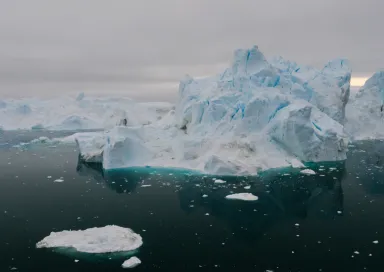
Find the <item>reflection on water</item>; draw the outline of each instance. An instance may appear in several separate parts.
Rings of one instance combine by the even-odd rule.
[[[290,219],[305,219],[309,217],[315,217],[323,219],[331,219],[342,214],[343,210],[343,196],[342,181],[346,173],[345,163],[325,164],[312,168],[322,176],[311,176],[301,174],[297,171],[289,173],[275,170],[260,177],[221,177],[227,182],[223,184],[215,184],[212,176],[192,175],[188,173],[168,171],[164,169],[158,170],[149,168],[131,169],[111,171],[104,172],[100,164],[87,164],[79,161],[77,168],[78,174],[87,175],[98,181],[104,181],[108,188],[119,194],[134,192],[138,186],[145,184],[153,186],[169,186],[174,187],[179,199],[180,208],[187,214],[192,214],[200,209],[211,216],[217,217],[228,225],[238,237],[249,243],[253,243],[262,236],[267,230],[285,220]],[[241,192],[249,192],[259,197],[258,201],[251,202],[241,201],[232,201],[225,199],[226,195]],[[250,189],[243,188],[250,185]]]

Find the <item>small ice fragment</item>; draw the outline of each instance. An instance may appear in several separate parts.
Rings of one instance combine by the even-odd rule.
[[[61,179],[57,179],[52,182],[60,183],[65,181],[64,180],[60,178]]]
[[[294,225],[298,227],[300,225],[297,223]]]
[[[51,179],[53,177],[51,176],[47,176],[48,179]]]
[[[372,255],[373,254],[369,254],[370,258]]]
[[[148,184],[145,184],[141,185],[141,187],[148,187],[152,186]]]
[[[201,196],[203,197],[204,198],[208,197],[209,196],[205,194]]]
[[[259,200],[257,199],[259,198],[251,193],[239,193],[235,194],[228,195],[225,197],[226,199],[237,200],[252,201]]]
[[[219,179],[217,179],[213,182],[216,184],[222,184],[226,183],[226,181]]]
[[[342,214],[342,211],[337,211],[338,214]]]
[[[73,261],[76,262],[76,263],[80,261],[76,259]]]
[[[301,171],[300,172],[300,173],[308,175],[315,175],[316,173],[316,172],[310,169],[305,169]]]
[[[361,254],[357,251],[355,251],[354,254],[357,254],[355,255]]]
[[[372,242],[375,244],[378,244],[379,242],[380,241],[376,240]]]
[[[249,190],[251,187],[252,186],[245,186],[244,189]]]
[[[137,257],[132,257],[127,260],[125,261],[124,262],[122,265],[123,268],[133,268],[141,264],[140,258],[139,260]]]
[[[209,213],[204,214],[207,216],[209,216]]]

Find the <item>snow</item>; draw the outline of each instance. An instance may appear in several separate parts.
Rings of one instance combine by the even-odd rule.
[[[251,201],[255,201],[259,198],[251,193],[237,193],[235,194],[228,195],[225,197],[226,199],[235,200]]]
[[[123,268],[133,268],[141,264],[141,260],[139,258],[135,257],[132,257],[127,260],[125,261],[124,262],[122,265]]]
[[[310,169],[306,169],[301,171],[300,172],[300,173],[308,175],[316,175],[316,172]]]
[[[141,236],[130,229],[112,225],[98,228],[97,227],[84,230],[72,231],[51,232],[51,234],[36,244],[36,248],[55,248],[59,247],[64,248],[72,248],[79,252],[90,253],[101,253],[122,252],[126,252],[135,250],[143,244]]]
[[[384,70],[376,73],[370,78],[366,82],[351,100],[346,109],[347,121],[345,126],[346,130],[354,140],[367,139],[383,139],[384,137],[384,83]]]

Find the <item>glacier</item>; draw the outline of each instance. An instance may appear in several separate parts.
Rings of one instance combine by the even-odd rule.
[[[303,167],[305,162],[337,161],[346,159],[348,137],[344,131],[345,109],[350,93],[351,70],[347,60],[339,59],[328,62],[321,71],[312,67],[302,66],[279,57],[268,61],[256,45],[250,49],[235,50],[232,65],[219,75],[198,79],[187,76],[180,82],[177,104],[155,122],[147,124],[129,124],[125,126],[119,125],[93,136],[106,140],[103,145],[98,142],[90,145],[88,141],[76,140],[85,162],[89,157],[98,161],[102,159],[103,169],[108,170],[133,167],[162,167],[190,169],[209,174],[232,175],[254,175],[263,170],[280,167]]]
[[[348,103],[346,108],[347,120],[345,126],[346,130],[353,140],[371,139],[384,139],[384,70],[376,72],[371,78],[370,77],[355,95],[351,99],[350,103]]]

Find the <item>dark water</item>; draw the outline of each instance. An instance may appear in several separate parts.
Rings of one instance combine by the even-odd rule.
[[[300,174],[274,171],[258,177],[224,178],[228,183],[221,185],[214,184],[211,177],[196,176],[181,172],[157,171],[149,169],[104,173],[96,166],[79,164],[76,148],[69,146],[35,146],[23,151],[10,147],[14,144],[38,137],[39,133],[3,133],[0,137],[0,271],[97,271],[125,271],[120,267],[124,259],[112,259],[96,257],[70,255],[46,249],[36,249],[35,244],[53,231],[85,229],[113,224],[131,228],[143,237],[144,244],[135,255],[143,262],[135,271],[384,271],[384,174],[383,170],[384,146],[382,142],[363,142],[351,148],[348,160],[344,163],[314,165],[317,176],[304,176]],[[231,201],[224,198],[228,193],[247,192],[243,187],[251,184],[251,192],[260,198],[254,202]],[[61,177],[65,180],[62,184],[52,181]],[[149,183],[152,187],[140,187]]]

